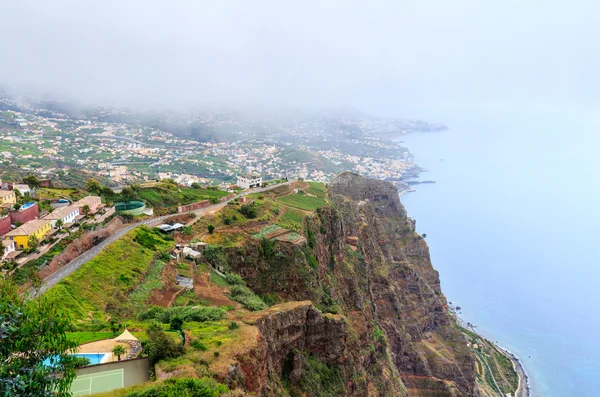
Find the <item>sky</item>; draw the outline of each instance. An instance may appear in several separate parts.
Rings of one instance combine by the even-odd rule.
[[[600,7],[592,1],[510,0],[495,2],[477,0],[359,1],[346,0],[296,1],[227,1],[25,1],[2,4],[0,86],[97,104],[193,106],[200,104],[236,104],[298,106],[350,106],[379,115],[402,116],[430,114],[441,111],[489,109],[511,107],[598,109],[600,55],[595,42],[600,35],[597,17]]]

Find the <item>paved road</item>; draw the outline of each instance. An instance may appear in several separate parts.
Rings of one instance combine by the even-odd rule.
[[[36,295],[40,295],[44,293],[63,279],[81,267],[85,263],[92,259],[102,251],[106,246],[122,237],[127,233],[135,228],[143,225],[147,225],[151,226],[161,222],[166,219],[185,213],[176,213],[149,219],[128,225],[118,231],[78,257],[65,266],[46,278],[37,294],[33,288],[30,289],[28,296],[32,297]],[[210,212],[222,209],[230,201],[243,195],[239,194],[227,201],[212,205],[211,206],[188,212],[189,213],[195,213],[197,217],[203,216]],[[267,191],[272,189],[292,183],[294,181],[284,182],[286,183],[261,188],[256,188],[244,193],[254,193]]]

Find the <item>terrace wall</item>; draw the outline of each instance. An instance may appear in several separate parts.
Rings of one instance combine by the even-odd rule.
[[[12,211],[11,210],[10,217],[13,223],[19,222],[24,223],[39,218],[40,214],[39,207],[36,202],[34,205],[24,210]]]
[[[204,200],[202,201],[186,205],[179,206],[177,212],[179,213],[191,211],[210,206],[210,201],[208,200]]]
[[[0,235],[3,235],[7,233],[11,230],[11,218],[8,216],[4,216],[6,217],[0,218]]]

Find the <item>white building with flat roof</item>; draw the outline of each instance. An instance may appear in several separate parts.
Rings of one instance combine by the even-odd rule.
[[[241,174],[237,176],[237,184],[240,188],[245,189],[257,187],[261,187],[262,179],[261,175],[248,173],[249,174]]]

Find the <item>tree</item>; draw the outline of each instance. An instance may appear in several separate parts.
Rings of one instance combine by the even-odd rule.
[[[174,317],[170,319],[170,329],[173,330],[177,331],[181,331],[183,324],[183,320],[180,318],[178,317]]]
[[[241,206],[239,212],[247,218],[250,219],[256,218],[258,211],[256,206],[253,202],[252,204],[245,204]]]
[[[82,210],[83,214],[87,216],[89,214],[91,210],[88,204],[85,204],[82,208]]]
[[[424,232],[422,235],[423,238],[426,238],[427,236],[426,232],[425,234]]]
[[[110,322],[110,328],[113,335],[116,335],[119,330],[120,330],[121,326],[121,325],[117,323],[114,319],[111,319]]]
[[[70,319],[52,303],[43,297],[33,300],[27,300],[20,295],[12,282],[0,278],[0,339],[0,389],[5,396],[70,397],[70,386],[75,376],[76,359],[69,352],[77,347],[77,343],[66,338],[66,332],[70,325]],[[50,364],[43,364],[47,359]]]
[[[263,188],[268,186],[268,182],[262,182],[261,186],[263,187]]]
[[[23,178],[23,182],[27,184],[30,188],[34,189],[39,187],[40,186],[40,182],[38,178],[35,175],[31,174],[28,176]]]
[[[13,204],[13,207],[15,210],[19,210],[21,208],[21,204],[20,203],[17,203]]]
[[[61,229],[64,225],[64,221],[63,223],[62,219],[58,219],[55,224],[55,226],[57,229]]]
[[[207,231],[208,229],[209,234],[213,234],[214,230],[215,230],[215,226],[211,224],[207,226]]]
[[[165,333],[160,324],[156,323],[151,323],[146,332],[148,339],[145,345],[144,352],[148,355],[151,366],[153,368],[155,364],[164,359],[173,358],[180,356],[185,352],[185,348],[180,344],[176,343],[172,338]]]
[[[121,361],[121,355],[127,354],[126,353],[126,349],[121,345],[117,345],[112,349],[112,353],[118,357],[118,361]]]
[[[27,241],[28,247],[31,251],[35,251],[39,246],[40,244],[40,240],[34,235],[30,235]]]
[[[89,192],[93,192],[100,193],[102,189],[102,185],[97,180],[90,178],[85,182],[85,189],[89,191]]]
[[[196,189],[200,189],[201,187],[201,185],[199,183],[195,182],[194,181],[191,185],[191,188]]]

